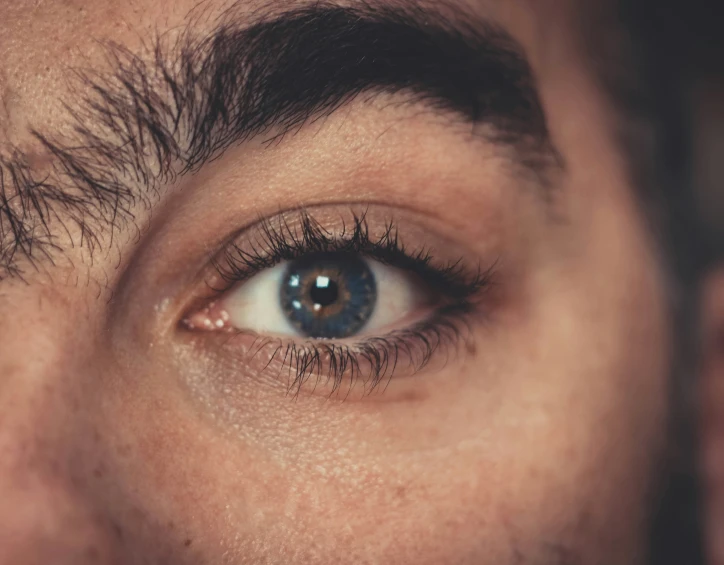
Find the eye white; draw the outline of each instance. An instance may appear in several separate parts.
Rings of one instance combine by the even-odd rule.
[[[237,329],[253,331],[260,334],[283,336],[298,336],[303,337],[290,321],[281,306],[280,293],[282,285],[287,283],[286,278],[288,262],[282,262],[274,267],[263,271],[231,290],[223,299],[220,305],[228,315],[230,324]],[[372,272],[375,279],[377,296],[375,305],[369,320],[357,335],[373,335],[376,331],[393,329],[395,324],[402,321],[419,306],[422,294],[416,282],[405,271],[368,259],[363,259]]]

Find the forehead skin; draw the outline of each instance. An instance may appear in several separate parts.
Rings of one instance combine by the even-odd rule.
[[[62,107],[60,93],[67,90],[69,69],[101,66],[106,52],[100,41],[117,42],[133,50],[139,50],[155,33],[177,29],[195,19],[200,28],[214,26],[215,17],[231,6],[237,14],[253,14],[267,6],[268,2],[178,2],[174,1],[142,2],[138,1],[120,2],[105,1],[97,2],[71,1],[51,2],[31,1],[3,2],[4,17],[1,25],[0,54],[4,63],[0,75],[0,89],[3,105],[0,128],[8,142],[22,144],[30,126],[37,118],[57,131],[67,123],[67,115]],[[470,8],[475,12],[502,22],[515,21],[514,35],[529,49],[528,54],[532,59],[545,54],[539,47],[546,36],[556,34],[556,28],[570,32],[575,30],[567,20],[573,19],[568,0],[547,0],[540,2],[514,2],[465,0],[454,4]],[[553,25],[542,28],[539,21],[547,21]],[[284,2],[285,7],[292,8],[296,2]]]
[[[536,75],[551,134],[568,167],[558,183],[554,214],[529,195],[452,195],[440,222],[460,228],[462,242],[484,240],[487,228],[473,223],[500,225],[520,278],[511,285],[512,302],[493,327],[480,332],[485,353],[441,370],[449,387],[425,386],[380,402],[339,404],[282,398],[233,384],[217,395],[209,374],[177,344],[161,328],[166,306],[156,288],[176,288],[164,266],[184,263],[179,245],[192,252],[214,240],[211,215],[227,213],[221,201],[204,217],[205,198],[188,187],[206,184],[223,196],[241,180],[277,187],[281,194],[292,181],[308,187],[336,181],[336,164],[364,151],[336,147],[342,137],[380,140],[385,125],[359,108],[360,122],[333,118],[317,137],[301,134],[279,149],[282,173],[262,157],[249,172],[241,172],[231,154],[199,173],[176,202],[166,195],[155,216],[140,210],[139,223],[149,226],[141,241],[121,244],[125,271],[115,256],[95,256],[87,270],[115,274],[110,296],[85,283],[84,250],[68,249],[70,264],[44,278],[0,282],[0,319],[15,321],[0,330],[0,547],[9,548],[0,563],[256,563],[529,564],[643,563],[654,473],[665,434],[669,331],[664,287],[615,144],[608,107],[578,49],[575,1],[467,1],[467,7],[501,25],[522,45]],[[20,147],[39,170],[48,162],[28,132],[35,127],[62,135],[69,123],[66,109],[72,68],[104,67],[107,53],[99,41],[113,41],[136,51],[156,32],[172,32],[194,18],[202,28],[227,7],[211,1],[35,2],[0,1],[0,148]],[[430,171],[429,161],[477,166],[461,146],[457,156],[437,156],[419,139],[446,135],[427,123],[411,122],[410,133],[389,133],[389,139],[412,143],[428,161],[400,152],[399,169],[412,176]],[[277,211],[280,197],[260,193],[254,203]],[[184,392],[176,382],[185,365],[193,366]],[[485,180],[507,182],[505,173],[484,169]],[[316,166],[312,172],[294,160],[297,151]],[[240,1],[235,13],[251,12],[260,6]],[[389,183],[405,176],[392,170],[380,175]],[[502,209],[499,219],[484,204]],[[196,238],[183,238],[189,223]]]

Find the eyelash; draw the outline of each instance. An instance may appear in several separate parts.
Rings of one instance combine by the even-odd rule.
[[[358,254],[416,275],[435,293],[447,302],[426,319],[409,328],[393,331],[384,336],[366,337],[354,344],[317,340],[298,343],[286,339],[258,336],[252,347],[253,355],[268,347],[273,348],[267,368],[276,360],[282,359],[281,373],[286,366],[288,373],[288,393],[297,396],[310,377],[317,376],[316,386],[324,377],[331,386],[330,396],[340,391],[346,376],[349,380],[349,390],[362,377],[366,393],[371,393],[385,381],[389,383],[395,371],[406,362],[413,375],[424,368],[440,349],[448,347],[455,349],[463,342],[472,351],[469,327],[469,316],[476,311],[477,297],[492,285],[493,269],[469,271],[461,260],[439,266],[427,248],[411,251],[401,241],[394,223],[389,221],[379,237],[372,237],[365,214],[354,214],[351,225],[343,224],[337,234],[327,230],[306,211],[300,211],[298,221],[291,225],[288,217],[281,217],[277,223],[263,219],[259,225],[260,238],[246,249],[235,243],[230,244],[213,263],[215,281],[221,281],[221,285],[209,284],[214,296],[219,296],[262,271],[273,267],[283,261],[291,261],[313,253],[347,253]],[[238,334],[254,333],[247,330],[235,329]]]

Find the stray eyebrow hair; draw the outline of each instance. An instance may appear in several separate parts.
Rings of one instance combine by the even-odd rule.
[[[33,171],[32,158],[15,147],[6,158],[0,154],[0,276],[21,275],[20,261],[23,257],[33,266],[62,252],[57,233],[80,234],[72,244],[87,247],[91,252],[113,243],[113,234],[132,225],[139,206],[151,209],[163,186],[190,172],[194,172],[232,146],[263,135],[270,141],[278,140],[314,119],[328,115],[363,93],[401,93],[438,111],[456,114],[472,124],[487,124],[486,135],[494,143],[512,146],[517,159],[531,169],[543,169],[554,154],[532,73],[519,45],[502,29],[449,5],[443,15],[444,2],[383,5],[364,3],[349,8],[317,1],[310,5],[266,14],[244,23],[227,12],[211,33],[197,38],[194,24],[172,40],[169,34],[159,36],[145,55],[136,54],[116,43],[108,46],[109,71],[75,71],[79,94],[65,106],[71,120],[72,134],[62,138],[36,130],[31,131],[50,161],[49,171]]]

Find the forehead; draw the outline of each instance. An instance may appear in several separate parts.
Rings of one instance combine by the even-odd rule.
[[[107,54],[106,42],[117,43],[133,51],[142,51],[156,34],[174,34],[191,27],[202,36],[225,18],[250,21],[264,13],[290,9],[310,2],[281,0],[238,0],[232,3],[213,0],[161,0],[154,2],[103,0],[71,0],[60,2],[37,0],[14,1],[2,0],[0,6],[4,16],[0,22],[0,138],[5,142],[22,147],[26,133],[38,123],[61,133],[66,120],[62,97],[69,87],[69,80],[76,69],[103,68]],[[579,7],[576,0],[447,0],[428,4],[436,10],[467,10],[499,24],[521,43],[534,69],[540,72],[553,37],[555,43],[573,39],[577,33],[577,19],[574,15]],[[415,2],[414,6],[426,10],[425,3]],[[357,0],[348,0],[340,3],[354,5]],[[389,4],[403,3],[408,0],[395,0]]]

